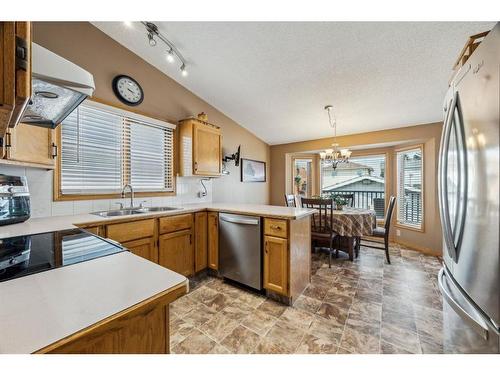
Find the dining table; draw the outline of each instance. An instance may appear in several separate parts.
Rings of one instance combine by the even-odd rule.
[[[340,210],[333,210],[331,226],[332,231],[336,233],[340,237],[337,245],[347,252],[351,261],[354,259],[354,252],[358,257],[360,244],[360,238],[364,236],[371,236],[376,226],[376,212],[371,209],[345,207]]]

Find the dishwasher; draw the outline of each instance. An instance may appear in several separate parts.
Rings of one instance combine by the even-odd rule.
[[[258,290],[262,289],[261,219],[260,217],[239,215],[224,213],[219,213],[219,271],[223,277],[243,284]]]

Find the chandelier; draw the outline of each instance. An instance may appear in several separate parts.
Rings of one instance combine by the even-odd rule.
[[[323,108],[327,111],[330,127],[333,128],[334,132],[332,148],[326,149],[322,152],[320,152],[320,157],[324,164],[331,165],[333,169],[337,168],[338,163],[344,162],[348,162],[352,152],[347,149],[339,149],[339,145],[336,141],[336,124],[335,113],[332,114],[333,110],[333,105],[327,105]]]

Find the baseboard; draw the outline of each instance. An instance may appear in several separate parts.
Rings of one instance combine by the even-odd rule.
[[[412,250],[415,250],[420,252],[426,255],[438,256],[442,256],[442,252],[441,250],[437,251],[434,249],[429,248],[417,245],[403,241],[399,240],[393,240],[393,242],[408,248]]]

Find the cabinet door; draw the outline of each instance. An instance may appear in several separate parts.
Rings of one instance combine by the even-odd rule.
[[[218,212],[208,212],[208,221],[207,225],[208,231],[208,267],[215,270],[218,270],[218,249],[219,245],[218,234]]]
[[[14,126],[19,120],[20,116],[28,102],[31,95],[31,22],[0,22],[0,49],[2,52],[0,56],[0,137],[4,137],[6,129]]]
[[[23,162],[33,163],[51,167],[55,166],[55,155],[56,157],[55,145],[53,142],[53,130],[46,128],[23,124],[18,124],[15,128],[9,130],[7,140],[7,159]]]
[[[193,130],[193,174],[198,175],[210,176],[211,175],[221,175],[222,151],[222,143],[220,131],[218,128],[200,123],[195,123]]]
[[[192,230],[183,230],[177,232],[160,235],[159,240],[159,264],[167,268],[186,276],[191,276],[194,272],[194,251],[192,237]]]
[[[264,288],[284,295],[288,295],[288,246],[286,239],[268,236],[264,236]]]
[[[145,238],[122,243],[122,245],[128,249],[134,254],[149,260],[153,262],[158,262],[158,253],[157,249],[155,245],[155,241],[154,237]]]
[[[199,212],[195,214],[195,272],[198,272],[202,270],[207,268],[207,263],[208,259],[207,252],[207,212]]]

